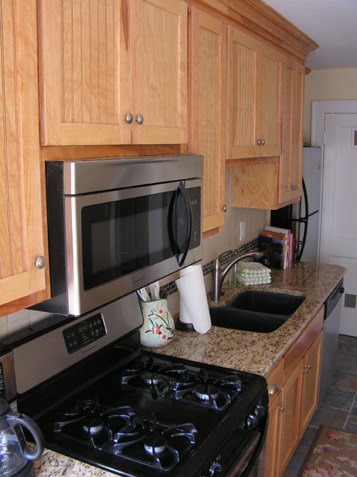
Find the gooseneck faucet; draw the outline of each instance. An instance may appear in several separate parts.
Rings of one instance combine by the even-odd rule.
[[[214,284],[213,297],[213,301],[218,301],[221,294],[221,290],[223,282],[229,271],[235,264],[244,259],[249,258],[259,259],[264,255],[263,252],[256,251],[248,252],[244,254],[240,255],[232,260],[223,270],[221,268],[220,259],[222,255],[227,253],[227,251],[219,255],[216,259],[215,263]],[[234,249],[229,251],[236,251]]]

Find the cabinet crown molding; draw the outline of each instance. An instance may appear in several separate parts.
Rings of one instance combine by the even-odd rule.
[[[209,8],[217,11],[229,19],[245,29],[254,33],[263,39],[293,55],[304,63],[309,55],[312,51],[318,48],[318,44],[308,36],[271,7],[260,0],[188,0],[189,5],[204,5]]]

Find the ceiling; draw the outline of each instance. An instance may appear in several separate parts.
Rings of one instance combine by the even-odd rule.
[[[309,55],[305,65],[312,69],[341,68],[357,68],[357,0],[266,0],[264,1],[320,45],[317,49]]]

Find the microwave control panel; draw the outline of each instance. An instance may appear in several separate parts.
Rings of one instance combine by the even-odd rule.
[[[103,318],[101,313],[99,313],[71,327],[67,328],[63,331],[63,335],[67,350],[69,354],[71,354],[87,346],[97,340],[106,335],[106,329]]]

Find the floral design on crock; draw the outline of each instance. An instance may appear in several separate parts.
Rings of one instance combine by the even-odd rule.
[[[140,331],[141,344],[150,347],[158,347],[166,345],[173,337],[175,328],[174,325],[174,321],[167,307],[167,300],[159,300],[152,302],[141,302],[141,306],[144,320],[144,324]]]

